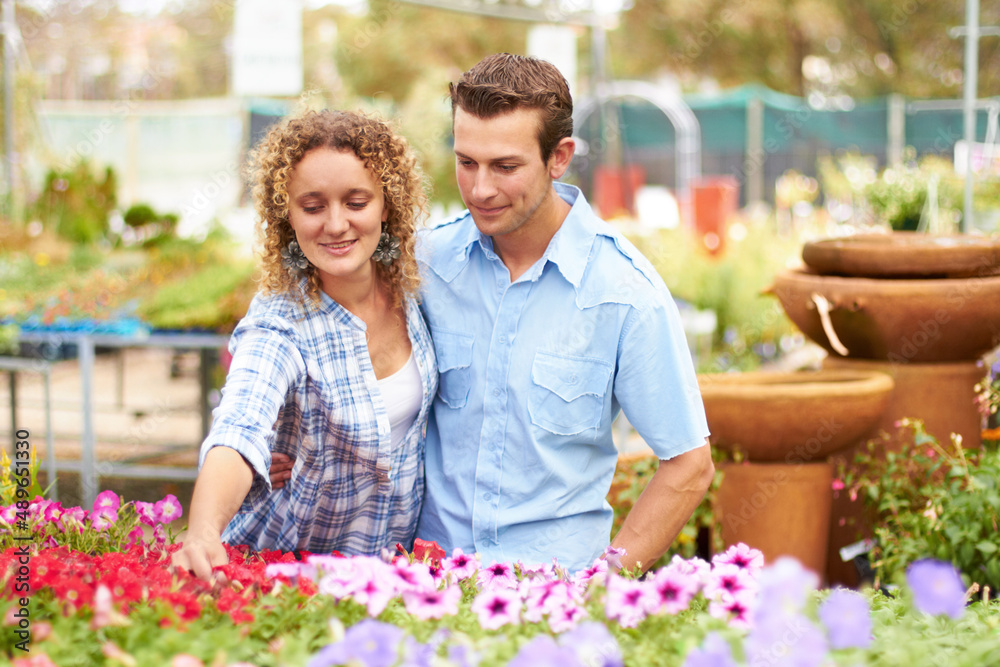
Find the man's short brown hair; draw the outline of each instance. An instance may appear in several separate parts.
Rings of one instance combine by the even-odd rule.
[[[573,131],[573,106],[568,84],[557,68],[546,61],[529,57],[502,53],[488,56],[462,75],[458,82],[449,85],[453,113],[458,108],[478,118],[487,119],[520,109],[539,109],[543,118],[537,134],[543,162],[547,162],[555,148],[562,139],[571,136]]]

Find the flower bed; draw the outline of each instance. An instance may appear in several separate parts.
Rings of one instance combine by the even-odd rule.
[[[678,558],[641,579],[614,571],[617,554],[612,549],[587,570],[569,574],[556,563],[539,567],[486,562],[457,550],[448,556],[432,543],[419,543],[414,552],[368,557],[260,552],[228,547],[230,561],[210,584],[169,568],[169,554],[177,548],[168,525],[179,517],[179,505],[171,495],[158,503],[123,502],[111,492],[103,492],[89,512],[39,498],[0,509],[0,608],[2,649],[15,665],[354,665],[688,665],[979,665],[1000,663],[1000,605],[980,595],[970,603],[954,568],[936,561],[922,561],[909,568],[906,585],[889,597],[876,591],[818,590],[818,578],[788,558],[764,567],[760,553],[739,544],[709,562]]]

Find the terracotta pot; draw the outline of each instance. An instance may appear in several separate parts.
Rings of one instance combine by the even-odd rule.
[[[795,557],[806,567],[823,577],[825,573],[830,519],[832,467],[829,463],[789,464],[759,464],[746,463],[722,465],[723,477],[716,499],[716,513],[725,546],[743,542],[762,551],[768,564],[783,555]]]
[[[700,374],[698,378],[713,445],[729,451],[737,447],[753,462],[774,462],[799,463],[823,460],[832,453],[856,443],[877,424],[893,389],[893,381],[889,375],[875,371],[846,369],[784,373],[755,372],[722,374]]]
[[[1000,343],[1000,276],[915,280],[899,280],[822,276],[799,269],[780,271],[771,291],[780,301],[789,318],[809,337],[834,355],[855,358],[886,360],[894,363],[967,361],[977,359]]]
[[[888,234],[864,234],[807,242],[802,249],[802,258],[809,267],[819,274],[881,278],[979,277],[1000,274],[1000,239],[968,235],[933,235],[911,232],[895,232]]]

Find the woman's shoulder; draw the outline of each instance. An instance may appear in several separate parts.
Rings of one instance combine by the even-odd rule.
[[[305,301],[297,298],[293,295],[286,292],[276,293],[258,292],[253,298],[246,314],[237,327],[237,331],[253,328],[268,328],[293,330],[298,328],[297,324],[303,321],[307,316],[307,309]]]

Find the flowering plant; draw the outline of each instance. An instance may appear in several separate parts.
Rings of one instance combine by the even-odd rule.
[[[760,553],[739,544],[707,561],[678,558],[641,579],[615,570],[621,552],[611,549],[589,569],[571,574],[555,563],[540,566],[482,561],[457,549],[448,555],[434,543],[418,542],[412,553],[383,554],[377,557],[306,554],[301,562],[294,555],[226,547],[231,562],[216,569],[223,576],[209,583],[169,568],[169,555],[179,545],[162,543],[155,536],[177,513],[169,496],[162,505],[126,503],[106,491],[85,517],[83,532],[107,533],[98,520],[117,505],[117,522],[127,518],[123,507],[154,521],[153,535],[125,548],[108,541],[95,542],[93,553],[31,539],[0,551],[0,648],[16,667],[86,665],[199,667],[305,665],[524,667],[759,665],[937,665],[940,658],[960,667],[996,663],[1000,655],[995,639],[1000,627],[1000,604],[982,599],[967,607],[964,588],[952,566],[934,560],[916,564],[908,572],[908,586],[894,599],[875,592],[817,591],[818,578],[788,558],[765,567]],[[32,502],[34,523],[0,530],[20,538],[37,534],[51,505],[39,498]],[[21,576],[28,579],[30,600],[24,605]],[[78,526],[62,522],[72,533]]]
[[[968,586],[974,583],[997,590],[1000,586],[1000,452],[994,443],[985,442],[980,450],[965,451],[958,436],[945,446],[925,431],[921,421],[904,419],[898,423],[899,429],[895,437],[885,436],[870,442],[855,458],[853,467],[844,471],[845,489],[855,497],[860,496],[874,530],[875,540],[873,566],[883,581],[898,580],[908,566],[919,559],[931,557],[953,563],[961,572]]]

